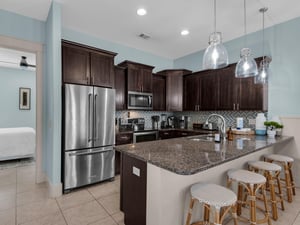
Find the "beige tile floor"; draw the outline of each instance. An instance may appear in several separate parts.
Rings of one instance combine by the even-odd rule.
[[[48,197],[48,193],[46,184],[35,184],[34,180],[35,168],[35,164],[26,165],[22,164],[12,168],[8,167],[4,168],[0,168],[0,225],[17,225],[21,224],[28,225],[124,225],[124,218],[123,214],[119,209],[119,201],[120,195],[119,190],[120,180],[117,176],[114,182],[106,182],[78,190],[54,199]],[[278,210],[279,214],[279,218],[276,222],[272,220],[272,225],[300,225],[300,189],[296,188],[297,195],[294,196],[293,203],[287,203],[285,200],[285,211]],[[239,225],[243,225],[248,223],[239,222]],[[234,224],[230,220],[227,225]]]
[[[21,164],[19,165],[0,167],[0,225],[17,225],[21,224],[28,225],[124,225],[124,218],[123,214],[119,209],[119,201],[120,195],[119,190],[120,180],[118,175],[114,182],[107,182],[74,191],[70,193],[57,198],[49,198],[46,184],[35,184],[34,180],[35,174],[35,165],[31,163],[28,165]]]

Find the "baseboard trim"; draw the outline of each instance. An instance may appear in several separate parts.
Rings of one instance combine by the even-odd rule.
[[[62,195],[62,183],[54,184],[51,183],[48,177],[47,181],[48,185],[49,196],[52,198],[58,197]]]

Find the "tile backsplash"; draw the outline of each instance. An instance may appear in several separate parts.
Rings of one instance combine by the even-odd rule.
[[[249,119],[255,119],[258,113],[262,112],[260,111],[209,111],[191,112],[193,111],[185,112],[173,112],[151,111],[141,111],[126,110],[122,111],[116,111],[116,115],[115,113],[116,118],[118,118],[127,119],[129,114],[129,118],[145,118],[145,128],[149,130],[152,126],[151,116],[156,115],[166,114],[167,118],[169,116],[175,116],[177,117],[186,116],[190,117],[189,128],[192,128],[192,124],[195,123],[204,123],[209,114],[216,113],[221,115],[225,118],[227,127],[231,126],[232,127],[236,127],[236,118],[238,117],[242,117],[244,121],[244,127],[246,127],[255,128],[255,124],[249,124]],[[267,116],[267,113],[265,113],[265,116]]]
[[[166,117],[174,115],[174,113],[172,112],[154,111],[143,111],[125,110],[123,111],[116,111],[115,117],[118,118],[124,119],[131,118],[144,118],[145,120],[145,129],[151,129],[152,127],[152,123],[151,116],[157,115],[161,116],[161,114],[166,114]],[[160,124],[161,118],[159,122],[159,126],[160,128]]]

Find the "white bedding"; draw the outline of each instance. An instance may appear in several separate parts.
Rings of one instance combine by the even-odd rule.
[[[3,160],[22,158],[30,157],[34,156],[35,150],[35,131],[33,128],[27,127],[20,127],[18,128],[0,128],[0,161]]]

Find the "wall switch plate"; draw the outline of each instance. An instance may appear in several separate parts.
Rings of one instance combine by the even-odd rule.
[[[250,125],[255,125],[256,123],[256,119],[248,119],[249,126]]]
[[[134,175],[138,176],[139,178],[140,176],[140,169],[136,167],[133,166],[133,171],[132,171]]]

